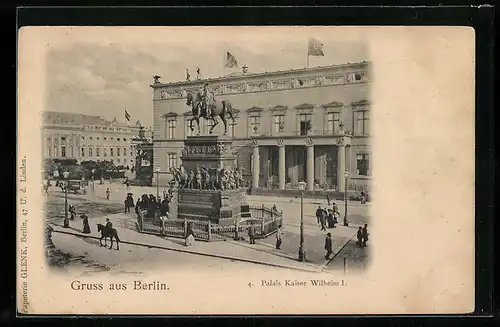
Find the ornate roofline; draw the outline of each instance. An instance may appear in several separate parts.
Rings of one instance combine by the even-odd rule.
[[[250,79],[254,77],[262,77],[266,76],[273,77],[277,77],[277,75],[284,75],[303,72],[318,72],[323,70],[348,68],[364,67],[368,66],[372,63],[368,61],[364,61],[360,62],[340,64],[336,65],[319,66],[315,67],[292,69],[286,70],[281,71],[281,70],[270,72],[248,73],[242,75],[230,76],[226,76],[188,81],[180,81],[165,83],[155,83],[150,85],[150,87],[154,88],[159,88],[171,86],[188,86],[186,87],[194,86],[208,82],[225,81],[229,82],[232,81],[236,81],[242,79]]]

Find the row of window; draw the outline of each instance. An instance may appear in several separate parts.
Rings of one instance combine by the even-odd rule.
[[[69,145],[69,151],[67,152],[65,144],[60,147],[61,154],[60,156],[64,158],[69,157],[71,158],[75,156],[74,151],[74,147]],[[52,153],[52,147],[47,148],[48,153],[48,157],[59,157],[59,147],[55,146],[54,145]],[[93,147],[88,147],[87,153],[85,147],[81,147],[81,157],[87,157],[85,156],[92,157],[93,155]],[[119,157],[121,156],[126,157],[127,155],[127,148],[124,147],[122,152],[117,146],[116,151],[116,156]],[[115,153],[114,148],[109,148],[109,156],[114,158]],[[97,147],[95,150],[96,157],[99,157],[101,154],[101,148]],[[108,148],[102,148],[104,157],[108,157]],[[130,146],[130,157],[133,157],[133,146]]]
[[[118,141],[122,140],[126,142],[128,140],[125,138],[116,138],[116,141]],[[62,136],[60,138],[61,141],[65,141],[66,139],[66,137]],[[91,137],[88,137],[89,140],[93,140],[93,137],[89,136]],[[85,137],[83,136],[80,137],[82,138],[80,139],[85,140]],[[46,137],[48,138],[46,139],[50,141],[51,139],[50,137]],[[96,140],[100,140],[100,137],[96,137]],[[103,140],[107,140],[107,137],[103,137]],[[112,140],[114,140],[114,137],[109,138]],[[57,138],[54,138],[54,140],[57,140]]]
[[[365,153],[361,153],[356,155],[356,176],[371,176],[370,163],[369,154]],[[326,165],[326,173],[327,177],[333,176],[336,171],[333,165]],[[274,160],[269,164],[271,164],[270,168],[274,171],[278,170],[279,161]],[[253,171],[253,154],[250,154],[250,171]]]
[[[355,122],[354,131],[355,135],[370,135],[369,111],[355,111]],[[341,121],[339,112],[331,112],[326,115],[326,123],[324,127],[324,135],[334,135],[339,133]],[[312,114],[299,114],[299,135],[310,135],[312,132]],[[261,134],[261,116],[248,116],[249,135],[256,136]],[[274,115],[273,120],[272,133],[276,136],[285,132],[285,115]],[[168,120],[166,135],[167,139],[175,139],[177,122],[174,120]],[[185,136],[194,136],[197,132],[196,127],[191,131],[189,118],[185,120]],[[228,135],[235,138],[236,123],[230,120],[228,123]],[[212,122],[207,122],[205,129],[210,129],[212,125]],[[193,121],[193,127],[195,124]],[[208,131],[202,131],[205,133]]]

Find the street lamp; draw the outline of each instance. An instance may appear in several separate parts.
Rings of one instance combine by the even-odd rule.
[[[298,258],[300,262],[305,262],[306,260],[306,253],[304,245],[304,228],[303,201],[303,192],[305,188],[306,184],[305,182],[299,182],[300,198],[300,242],[299,249]]]
[[[66,170],[63,174],[64,179],[65,183],[64,187],[65,195],[65,215],[63,228],[69,228],[68,209],[67,195],[68,183],[69,172],[67,171]]]
[[[343,224],[344,226],[348,226],[347,217],[347,200],[348,202],[347,193],[347,181],[349,174],[349,172],[350,171],[346,170],[344,175],[345,177],[345,182],[344,186],[345,190],[344,195],[345,208],[344,213],[344,219]]]
[[[93,169],[91,170],[92,174],[92,190],[95,191],[95,178],[94,173],[95,175],[95,169]]]
[[[159,175],[160,169],[158,168],[156,168],[156,180],[157,196],[157,201],[159,198]]]

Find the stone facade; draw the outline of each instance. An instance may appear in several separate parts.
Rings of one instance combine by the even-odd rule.
[[[325,188],[341,191],[345,188],[344,173],[349,170],[347,185],[351,188],[369,188],[371,179],[370,113],[371,107],[369,90],[370,86],[370,71],[368,62],[265,73],[243,75],[182,82],[153,84],[154,120],[154,146],[155,168],[160,169],[159,180],[160,185],[166,185],[171,178],[168,172],[171,165],[180,163],[185,138],[195,135],[188,127],[192,115],[183,95],[185,90],[197,90],[207,82],[217,98],[230,101],[234,109],[235,123],[229,120],[228,135],[233,138],[232,147],[236,154],[238,164],[244,167],[244,177],[252,187],[293,188],[301,181],[308,182],[308,189]],[[215,135],[222,135],[224,126],[221,122],[214,130]],[[207,121],[202,120],[202,135],[208,133]]]
[[[84,114],[44,111],[43,116],[42,140],[43,154],[45,159],[75,159],[80,162],[89,160],[100,161],[108,160],[113,162],[117,165],[127,166],[131,167],[135,165],[136,150],[133,144],[132,139],[138,135],[139,125],[127,125],[120,123],[115,119],[112,121],[107,121],[98,116],[85,115]]]

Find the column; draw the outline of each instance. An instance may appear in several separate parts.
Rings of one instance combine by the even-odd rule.
[[[342,137],[337,144],[338,155],[337,158],[338,162],[337,163],[337,191],[342,192],[344,192],[346,187],[345,182],[345,173],[346,167],[345,163],[346,161],[345,146]]]
[[[258,188],[259,186],[260,172],[260,166],[259,149],[258,144],[255,142],[252,143],[253,151],[253,161],[252,182],[252,188]]]
[[[285,147],[283,143],[283,139],[278,141],[279,163],[279,189],[285,189],[285,176],[286,171],[285,158]]]
[[[311,139],[310,139],[306,142],[307,156],[306,154],[307,160],[307,164],[306,162],[307,168],[307,190],[314,190],[314,146]]]

